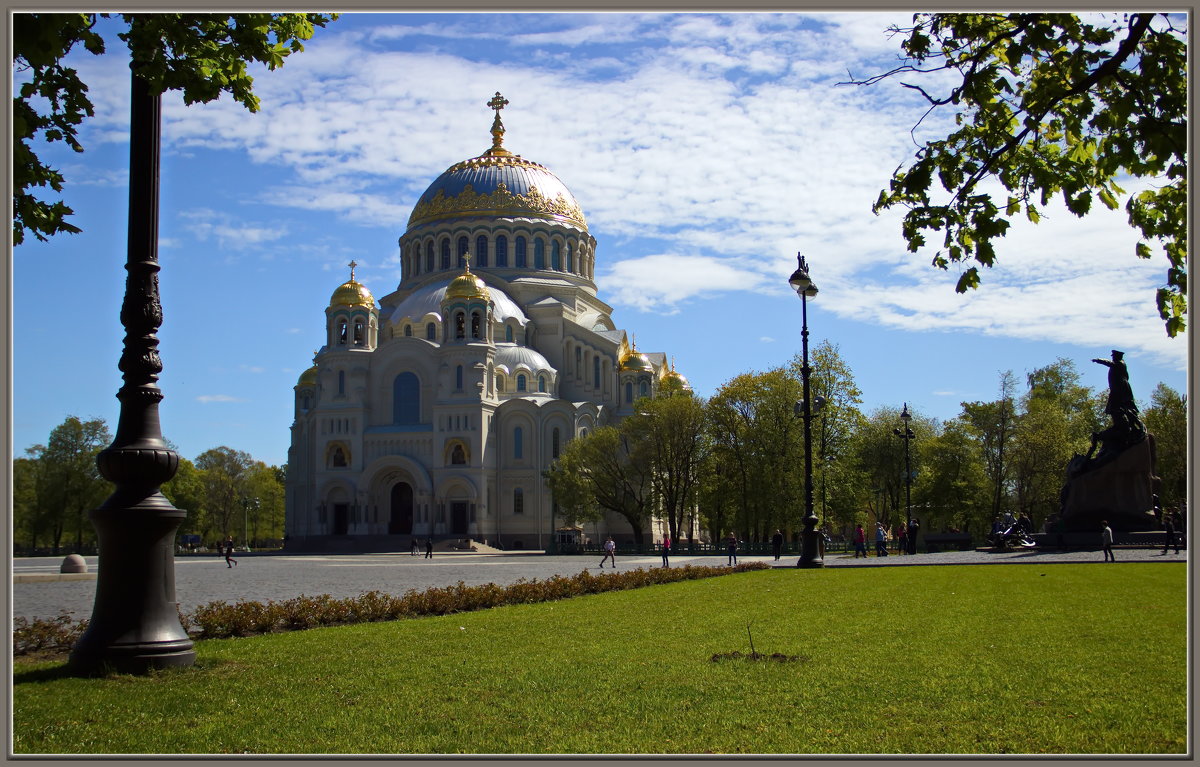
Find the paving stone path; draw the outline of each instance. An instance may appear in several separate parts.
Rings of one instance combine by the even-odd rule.
[[[430,559],[405,553],[336,555],[241,554],[236,567],[230,569],[220,556],[182,556],[175,559],[176,596],[185,612],[212,601],[283,600],[303,595],[349,597],[374,590],[395,594],[458,583],[507,585],[522,579],[545,579],[555,575],[573,575],[585,570],[599,575],[598,560],[590,555],[550,556],[534,553],[438,553]],[[13,559],[12,611],[13,617],[52,618],[64,610],[77,619],[91,616],[96,580],[57,580],[61,558],[42,557]],[[1100,551],[1039,552],[1025,550],[1001,553],[970,551],[854,559],[853,554],[826,554],[826,568],[981,564],[1045,564],[1067,562],[1092,562],[1103,565]],[[1162,554],[1160,549],[1115,549],[1115,555],[1120,562],[1186,562],[1187,552]],[[661,558],[655,555],[618,556],[618,569],[623,570],[661,566]],[[673,564],[725,565],[725,555],[681,555],[670,558]],[[775,564],[771,556],[742,556],[740,562],[759,561]],[[795,554],[781,559],[778,565],[795,565]],[[96,557],[86,557],[90,573],[96,573]]]

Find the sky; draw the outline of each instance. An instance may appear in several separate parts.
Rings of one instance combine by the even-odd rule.
[[[394,291],[400,278],[398,239],[420,194],[445,169],[490,147],[491,94],[504,95],[505,147],[554,171],[580,202],[597,245],[597,291],[641,351],[667,353],[701,396],[709,397],[735,375],[786,365],[801,349],[801,304],[786,282],[803,252],[820,293],[808,303],[809,344],[835,343],[861,389],[863,411],[902,406],[943,421],[957,416],[964,401],[996,399],[1002,371],[1013,371],[1023,388],[1027,373],[1066,357],[1088,387],[1104,390],[1107,370],[1089,360],[1123,349],[1135,394],[1144,408],[1158,382],[1187,392],[1189,337],[1168,338],[1154,305],[1154,290],[1166,281],[1166,257],[1138,260],[1123,209],[1076,218],[1052,202],[1037,226],[1016,220],[976,292],[955,293],[958,271],[932,268],[933,250],[907,253],[897,211],[874,215],[870,208],[896,168],[912,159],[921,136],[945,135],[951,115],[922,118],[926,106],[896,80],[866,87],[843,84],[896,65],[900,41],[886,30],[912,20],[906,13],[511,13],[481,14],[351,13],[328,25],[275,72],[252,70],[262,109],[252,114],[230,99],[186,107],[177,93],[164,95],[159,259],[164,321],[160,330],[162,431],[186,459],[223,444],[271,464],[286,463],[296,381],[324,340],[325,306],[356,261],[356,277],[378,297]],[[24,243],[11,253],[11,450],[18,457],[70,415],[104,418],[115,432],[126,252],[129,80],[127,51],[109,24],[106,55],[71,54],[96,109],[80,130],[83,154],[52,145],[44,156],[66,176],[65,199],[83,233]]]

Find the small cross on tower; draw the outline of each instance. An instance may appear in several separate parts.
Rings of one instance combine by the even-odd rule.
[[[354,279],[354,270],[357,265],[356,261],[352,260],[348,265],[350,266],[351,270],[350,280],[353,281]]]

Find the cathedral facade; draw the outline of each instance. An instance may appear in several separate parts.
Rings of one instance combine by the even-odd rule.
[[[567,526],[542,477],[567,441],[628,415],[639,397],[689,389],[662,353],[642,353],[612,321],[612,308],[598,298],[595,284],[596,246],[576,198],[551,171],[504,148],[500,110],[506,103],[498,93],[488,104],[495,112],[491,147],[480,155],[452,165],[420,197],[399,240],[402,276],[396,289],[377,300],[354,276],[334,290],[327,310],[325,342],[295,386],[295,411],[286,482],[286,547],[299,550],[405,550],[413,539],[466,540],[507,549],[545,549],[554,541],[634,537],[626,521],[614,517],[582,527]]]

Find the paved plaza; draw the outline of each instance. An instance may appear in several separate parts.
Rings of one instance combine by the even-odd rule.
[[[491,583],[506,585],[522,579],[544,579],[557,575],[573,575],[585,570],[600,575],[597,556],[549,556],[537,553],[437,553],[430,559],[405,553],[314,555],[282,554],[239,554],[237,567],[229,568],[220,556],[182,556],[175,559],[176,596],[185,612],[212,601],[279,601],[303,595],[329,595],[349,598],[373,590],[395,594],[464,582],[468,585]],[[12,608],[14,617],[51,618],[65,610],[77,619],[90,617],[95,593],[95,577],[78,580],[57,579],[62,557],[14,558],[13,562]],[[826,554],[826,568],[857,567],[923,566],[957,564],[1052,564],[1068,562],[1092,562],[1105,567],[1100,550],[1063,552],[1022,550],[1002,553],[968,551],[857,559],[851,554]],[[1117,549],[1115,555],[1120,562],[1186,562],[1187,552],[1162,554],[1160,549]],[[619,571],[662,566],[658,555],[618,555]],[[672,565],[724,565],[727,557],[710,554],[672,556]],[[740,556],[738,561],[774,563],[771,556]],[[96,557],[86,557],[90,574],[96,572]],[[779,565],[795,565],[795,554],[782,558]]]

